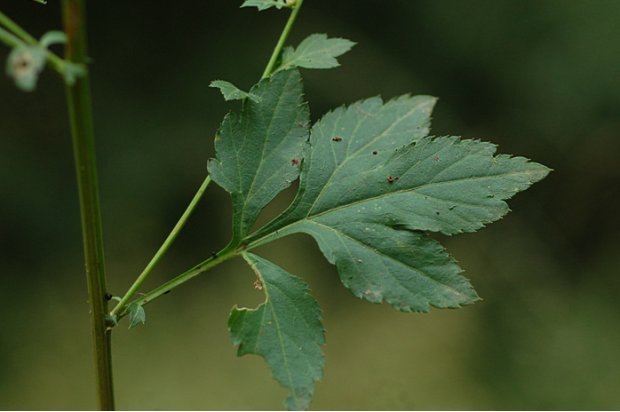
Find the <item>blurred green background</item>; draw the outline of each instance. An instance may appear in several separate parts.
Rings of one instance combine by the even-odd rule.
[[[294,45],[313,32],[352,39],[359,44],[340,60],[343,66],[329,71],[302,71],[314,121],[332,108],[378,94],[387,99],[406,93],[439,95],[432,133],[493,141],[501,152],[529,157],[556,170],[547,179],[509,201],[513,213],[479,233],[440,239],[465,270],[483,301],[460,310],[432,310],[430,314],[408,314],[356,299],[340,283],[335,268],[325,262],[311,238],[299,235],[255,251],[308,282],[323,311],[327,334],[325,378],[316,387],[313,409],[620,409],[620,214],[620,2],[571,0],[339,0],[306,0],[289,42]],[[212,79],[225,79],[246,90],[259,79],[287,17],[287,11],[240,9],[241,0],[181,2],[108,0],[88,2],[90,51],[109,291],[122,295],[162,242],[205,177],[207,159],[214,156],[213,136],[224,114],[239,107],[238,102],[225,103],[218,91],[207,87]],[[76,187],[63,86],[55,73],[46,71],[35,93],[20,93],[7,77],[0,81],[0,409],[95,409],[93,366]],[[125,321],[113,336],[117,406],[121,409],[281,409],[287,392],[271,379],[267,364],[258,356],[237,357],[228,335],[227,317],[232,305],[255,307],[264,297],[253,288],[254,275],[237,259],[201,276],[147,307],[147,324],[128,331]],[[142,290],[147,291],[195,265],[228,243],[232,215],[227,194],[213,184],[186,228]],[[50,0],[46,7],[27,0],[4,2],[1,9],[36,36],[61,27],[58,1]],[[284,208],[295,194],[289,189],[262,216],[263,223]]]

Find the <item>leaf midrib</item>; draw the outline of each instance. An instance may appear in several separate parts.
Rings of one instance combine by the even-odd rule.
[[[330,226],[314,221],[308,221],[312,223],[336,233],[339,237],[348,239],[363,248],[370,249],[374,253],[409,269],[419,274],[440,286],[450,290],[463,297],[468,297],[463,292],[459,291],[448,285],[441,283],[428,275],[391,256],[385,254],[376,249],[371,248],[366,244],[362,243],[358,240],[341,232]],[[387,271],[390,275],[399,286],[408,292],[415,295],[412,291],[407,288],[388,270]],[[427,301],[429,300],[425,297]]]
[[[272,113],[273,113],[269,121],[269,125],[266,129],[264,142],[263,143],[263,147],[261,151],[261,160],[259,166],[254,175],[252,182],[248,191],[248,194],[244,201],[239,224],[244,226],[244,221],[249,203],[249,201],[252,197],[252,192],[258,177],[265,163],[266,148],[269,136],[274,123],[274,120],[283,100],[283,95],[284,96],[289,87],[291,76],[289,75],[286,81],[283,94],[278,95],[278,100]],[[278,147],[287,139],[285,138],[280,141],[276,147]],[[242,174],[240,169],[238,169],[238,175],[241,176]],[[240,163],[237,161],[237,167],[240,168]],[[244,235],[243,231],[239,227],[239,231]],[[248,232],[251,228],[247,228]],[[249,122],[246,127],[249,127]],[[276,153],[276,150],[271,151]],[[288,138],[289,133],[287,133]]]
[[[502,177],[526,173],[522,171],[513,172],[494,175],[480,176],[461,179],[449,180],[436,183],[431,183],[415,187],[381,194],[338,206],[311,216],[309,214],[300,219],[286,225],[273,230],[273,231],[247,244],[246,250],[250,250],[261,245],[269,242],[271,237],[275,236],[280,237],[280,232],[288,231],[294,234],[290,230],[295,226],[304,222],[318,218],[333,212],[374,200],[382,199],[382,198],[409,192],[411,192],[431,186],[437,186],[454,183]],[[473,204],[472,206],[488,209],[497,209],[490,206]],[[442,199],[430,196],[430,197],[441,201],[446,201]]]

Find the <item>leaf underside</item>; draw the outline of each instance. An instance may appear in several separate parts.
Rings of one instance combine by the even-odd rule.
[[[315,299],[309,293],[309,288],[301,279],[290,274],[269,262],[253,254],[244,254],[244,257],[256,273],[266,295],[266,301],[255,310],[233,308],[229,320],[229,327],[233,344],[239,345],[238,356],[253,353],[264,357],[272,370],[272,376],[292,392],[284,405],[291,410],[304,410],[309,407],[314,389],[314,382],[322,379],[322,370],[325,364],[324,357],[319,345],[324,345],[324,328],[321,322],[321,311]]]
[[[400,311],[428,312],[431,307],[456,309],[480,299],[457,264],[427,232],[437,232],[449,235],[475,231],[503,217],[509,210],[505,200],[545,177],[550,169],[523,158],[495,154],[496,145],[453,137],[430,137],[430,116],[436,101],[434,97],[404,95],[384,103],[378,96],[329,112],[307,131],[309,116],[297,69],[279,70],[250,91],[262,98],[261,104],[245,99],[240,115],[232,113],[225,118],[216,139],[217,159],[210,159],[209,167],[213,180],[229,192],[233,201],[233,247],[244,245],[246,251],[292,233],[305,233],[314,237],[327,260],[336,266],[342,282],[355,296],[377,303],[385,301]],[[319,349],[307,350],[314,355],[302,360],[287,352],[287,348],[307,348],[294,340],[312,333],[312,349],[322,342],[322,328],[306,326],[319,319],[317,302],[303,303],[307,288],[303,282],[261,258],[243,253],[266,289],[267,301],[254,311],[233,309],[229,323],[233,342],[241,344],[238,354],[257,353],[266,358],[276,379],[292,391],[286,406],[295,409],[308,407],[315,379],[320,379],[323,359]],[[298,176],[300,181],[297,195],[288,209],[264,227],[247,236],[261,210]],[[290,320],[279,325],[277,338],[263,338],[268,317],[283,316]],[[290,347],[280,343],[289,338]]]
[[[357,296],[376,303],[385,301],[401,311],[427,312],[431,306],[442,308],[455,308],[475,302],[478,297],[456,263],[437,242],[423,233],[429,231],[451,234],[474,231],[502,217],[509,210],[504,200],[544,177],[548,171],[545,167],[522,158],[494,157],[495,145],[451,137],[428,138],[430,115],[436,99],[428,96],[403,96],[385,103],[379,98],[371,98],[331,112],[313,126],[301,173],[299,191],[291,206],[280,216],[246,240],[253,247],[292,233],[307,233],[314,237],[327,260],[336,265],[343,284]]]
[[[277,72],[273,76],[264,79],[249,92],[258,97],[261,103],[251,100],[244,101],[240,115],[231,112],[226,116],[215,139],[217,158],[209,161],[208,168],[213,180],[231,194],[233,205],[233,240],[237,245],[246,236],[262,210],[277,194],[289,186],[299,176],[302,152],[307,142],[308,134],[309,111],[303,99],[303,89],[299,72],[295,69]]]

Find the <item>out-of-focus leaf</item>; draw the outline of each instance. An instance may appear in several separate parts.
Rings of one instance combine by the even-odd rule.
[[[324,69],[336,67],[340,65],[335,58],[349,51],[356,43],[346,39],[336,38],[328,39],[326,34],[312,34],[300,43],[296,50],[291,47],[284,48],[282,59],[281,69],[293,67],[299,67],[317,69]]]
[[[6,71],[7,75],[13,79],[17,87],[24,91],[33,91],[36,87],[39,76],[46,64],[46,49],[34,46],[22,45],[13,49],[9,55],[7,60]]]
[[[324,328],[321,322],[321,311],[315,299],[309,293],[309,288],[301,279],[290,274],[271,263],[255,255],[245,253],[244,257],[255,272],[266,296],[266,301],[254,310],[233,308],[228,322],[233,344],[239,345],[238,356],[251,353],[263,356],[271,368],[273,377],[290,390],[290,395],[284,405],[292,410],[304,410],[309,407],[314,389],[314,382],[321,379],[324,365],[324,356],[319,346],[324,344]]]
[[[65,81],[69,86],[73,85],[78,77],[85,76],[87,72],[85,67],[81,64],[73,63],[69,62],[65,62],[64,67],[64,77]]]
[[[42,36],[39,43],[40,47],[47,49],[53,44],[62,44],[66,43],[67,39],[66,34],[61,31],[49,31]]]

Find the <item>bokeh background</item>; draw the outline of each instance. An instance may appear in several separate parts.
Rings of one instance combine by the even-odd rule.
[[[404,93],[439,95],[432,133],[493,141],[502,153],[526,156],[555,169],[552,175],[509,202],[514,213],[478,233],[442,239],[484,300],[461,310],[433,310],[428,314],[403,314],[388,306],[360,301],[341,285],[335,269],[325,261],[311,238],[298,235],[255,251],[308,282],[323,311],[327,335],[325,379],[316,385],[313,409],[620,409],[620,195],[620,2],[612,0],[393,0],[306,0],[288,43],[294,45],[313,32],[352,39],[359,44],[341,59],[342,67],[325,71],[302,70],[313,121],[331,109],[376,94],[388,99]],[[181,2],[108,0],[88,2],[93,91],[109,291],[122,295],[162,242],[206,176],[206,160],[214,155],[213,136],[224,114],[240,107],[207,86],[213,79],[225,79],[247,90],[259,79],[289,12],[240,8],[241,0]],[[6,78],[0,80],[0,409],[95,409],[93,367],[77,196],[65,99],[61,80],[48,70],[34,93],[22,93]],[[280,409],[288,392],[271,379],[267,364],[258,356],[236,357],[227,331],[227,317],[232,305],[255,307],[264,299],[253,287],[255,276],[237,259],[220,266],[147,307],[147,324],[128,331],[126,321],[113,335],[117,406],[121,409]],[[228,243],[231,231],[231,205],[226,193],[214,184],[168,254],[142,289],[144,293],[195,265]],[[0,8],[36,36],[61,27],[58,0],[43,6],[27,0],[11,0]],[[284,209],[295,193],[289,189],[263,214],[262,223]]]

